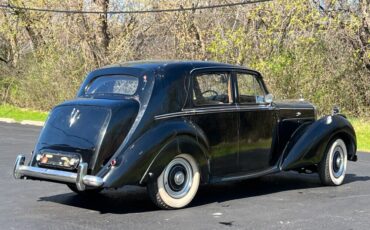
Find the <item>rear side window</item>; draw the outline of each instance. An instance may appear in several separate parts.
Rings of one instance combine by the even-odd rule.
[[[230,73],[219,72],[215,73],[209,73],[197,75],[193,78],[193,101],[194,105],[212,105],[227,104],[232,103],[232,95],[231,80]]]
[[[88,95],[111,94],[128,95],[130,96],[135,94],[137,90],[139,82],[139,79],[136,77],[124,75],[111,75],[109,76],[103,76],[99,77],[92,82],[87,88],[85,91],[85,94]]]

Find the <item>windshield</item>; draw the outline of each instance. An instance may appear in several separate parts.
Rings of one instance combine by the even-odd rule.
[[[102,76],[97,78],[89,85],[85,91],[86,96],[87,95],[104,94],[109,94],[130,95],[128,96],[134,95],[137,90],[139,82],[138,78],[136,77],[124,75],[110,75],[108,76]]]

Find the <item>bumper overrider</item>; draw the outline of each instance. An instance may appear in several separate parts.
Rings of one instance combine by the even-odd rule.
[[[27,179],[27,177],[34,179],[55,181],[65,183],[75,184],[78,190],[82,191],[86,190],[87,185],[90,188],[96,188],[104,186],[104,179],[100,177],[88,175],[87,174],[88,163],[82,162],[79,164],[77,173],[70,172],[59,170],[35,167],[24,165],[25,161],[25,155],[18,155],[16,159],[13,172],[14,178],[19,179]]]

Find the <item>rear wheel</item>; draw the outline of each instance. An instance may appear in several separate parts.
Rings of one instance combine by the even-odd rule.
[[[66,186],[74,192],[80,195],[85,196],[91,196],[98,195],[103,189],[103,188],[87,189],[83,191],[79,191],[76,186],[77,185],[69,184]]]
[[[158,178],[154,181],[148,184],[147,189],[150,197],[153,202],[159,207],[163,209],[173,209],[182,208],[188,205],[193,199],[198,189],[200,182],[200,175],[199,168],[195,160],[191,155],[186,154],[182,154],[175,157],[166,167]]]
[[[320,179],[322,184],[327,185],[335,186],[340,185],[343,183],[345,176],[347,164],[347,149],[345,144],[343,140],[338,138],[330,142],[327,149],[325,154],[319,165],[319,173]]]

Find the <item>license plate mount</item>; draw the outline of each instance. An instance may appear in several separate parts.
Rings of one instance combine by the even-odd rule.
[[[79,154],[75,153],[57,153],[45,152],[37,155],[36,160],[37,160],[37,164],[41,167],[54,168],[58,168],[62,169],[73,170],[77,169],[78,166],[81,160],[81,158]]]

